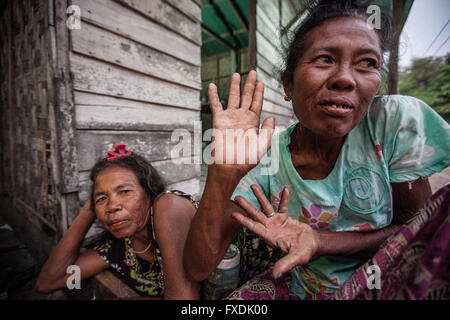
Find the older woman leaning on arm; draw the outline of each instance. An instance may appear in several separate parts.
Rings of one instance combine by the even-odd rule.
[[[291,101],[297,122],[271,139],[275,121],[269,117],[258,131],[263,95],[263,84],[256,81],[256,72],[250,71],[241,96],[239,88],[239,74],[232,75],[228,108],[223,111],[214,84],[210,85],[209,92],[214,128],[225,136],[228,129],[243,129],[258,138],[258,166],[249,164],[248,152],[245,164],[227,161],[210,165],[204,193],[186,242],[184,261],[187,274],[197,281],[205,279],[221,260],[233,239],[244,253],[241,265],[241,276],[243,281],[262,272],[277,260],[271,274],[277,279],[291,270],[292,280],[289,288],[296,298],[307,298],[320,293],[333,293],[366,259],[360,255],[376,251],[383,242],[422,207],[431,194],[427,177],[450,166],[450,129],[448,124],[426,104],[414,98],[402,96],[376,96],[381,86],[383,57],[388,31],[371,29],[367,24],[366,8],[360,7],[352,1],[323,1],[309,10],[309,15],[299,26],[288,50],[282,79],[287,100]],[[225,154],[234,146],[214,141],[217,154]],[[267,163],[276,163],[274,172],[267,174]],[[228,141],[238,142],[246,138],[242,135]],[[238,152],[245,153],[247,149],[238,147]],[[258,242],[254,234],[266,242]]]
[[[147,299],[199,299],[198,284],[187,279],[182,264],[182,253],[190,222],[195,212],[197,204],[193,198],[178,191],[164,192],[164,186],[158,174],[148,161],[142,157],[125,150],[125,145],[116,145],[116,152],[108,152],[109,157],[99,161],[91,170],[91,179],[93,183],[91,198],[86,203],[78,216],[52,252],[42,269],[36,283],[36,290],[45,293],[66,287],[66,282],[70,274],[66,273],[68,265],[77,265],[81,271],[81,279],[91,277],[110,267],[133,289]],[[87,232],[97,218],[107,230],[106,236],[92,248],[80,253],[81,244]]]

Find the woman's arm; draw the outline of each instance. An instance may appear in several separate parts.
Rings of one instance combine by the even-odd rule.
[[[156,199],[153,208],[153,217],[156,239],[162,255],[165,287],[164,299],[199,299],[199,287],[197,283],[187,278],[186,274],[183,267],[183,251],[187,236],[188,231],[195,213],[195,207],[191,204],[189,200],[173,194],[164,194]]]
[[[244,212],[240,207],[230,200],[235,189],[243,175],[237,171],[231,169],[227,170],[218,166],[209,166],[207,179],[201,201],[192,223],[189,233],[184,252],[184,266],[189,277],[195,281],[199,282],[207,278],[208,276],[220,262],[230,244],[242,226],[231,216],[231,212]]]
[[[196,282],[204,280],[219,263],[240,227],[231,217],[231,211],[243,211],[229,199],[241,179],[249,170],[253,168],[270,147],[271,138],[275,125],[273,117],[266,119],[259,131],[259,122],[262,106],[264,86],[261,82],[256,82],[256,71],[250,71],[243,89],[242,96],[240,94],[240,74],[233,74],[230,86],[230,92],[227,109],[225,111],[220,102],[215,85],[210,84],[209,89],[210,106],[213,116],[213,123],[214,135],[213,139],[214,163],[208,167],[208,174],[204,191],[199,208],[193,220],[186,242],[183,261],[187,275]],[[254,143],[247,143],[247,139]]]
[[[90,201],[87,201],[80,213],[67,232],[59,242],[44,265],[37,279],[35,287],[36,291],[44,293],[49,293],[62,288],[66,287],[67,278],[71,275],[66,273],[68,266],[73,265],[80,267],[81,275],[81,279],[87,278],[99,273],[109,266],[94,250],[88,250],[80,254],[80,249],[83,239],[96,218],[94,213],[90,210]]]
[[[394,214],[393,220],[393,224],[404,224],[418,213],[418,211],[424,207],[424,203],[431,197],[432,191],[428,179],[421,178],[414,181],[399,183],[392,183],[393,210]]]

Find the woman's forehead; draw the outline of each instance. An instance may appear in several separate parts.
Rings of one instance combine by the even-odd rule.
[[[306,38],[306,51],[311,50],[316,50],[321,47],[337,47],[341,46],[348,49],[348,45],[357,48],[371,48],[378,51],[381,55],[381,48],[379,36],[362,18],[356,17],[340,17],[327,20],[324,23],[310,31]]]
[[[95,181],[95,187],[104,185],[105,184],[111,187],[118,185],[128,184],[131,185],[139,185],[138,180],[134,172],[128,169],[117,166],[113,166],[106,169],[101,172],[97,177]]]

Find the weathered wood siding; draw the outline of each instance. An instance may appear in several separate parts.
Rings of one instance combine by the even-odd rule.
[[[194,121],[200,121],[200,101],[201,79],[200,75],[201,9],[199,1],[189,0],[178,1],[158,0],[71,0],[72,4],[81,7],[81,30],[70,30],[71,49],[70,61],[74,93],[80,185],[80,201],[86,200],[90,190],[89,171],[94,163],[112,149],[113,144],[126,143],[129,149],[144,156],[154,164],[171,188],[175,187],[190,193],[197,193],[199,189],[200,165],[194,162],[194,154],[181,165],[171,160],[171,151],[178,142],[171,142],[171,133],[176,129],[186,129],[194,135]]]
[[[282,66],[283,56],[281,40],[281,25],[286,25],[295,14],[295,9],[288,0],[279,1],[269,0],[258,0],[256,3],[256,51],[255,55],[256,61],[256,68],[259,80],[263,81],[265,85],[265,89],[262,119],[271,116],[275,117],[277,126],[285,127],[292,123],[295,119],[292,109],[291,103],[284,101],[284,90],[281,82],[279,79],[279,71]]]
[[[17,1],[10,0],[1,3],[0,18],[0,111],[1,115],[0,130],[1,213],[13,228],[24,243],[28,244],[30,249],[38,260],[42,261],[61,233],[60,227],[62,223],[58,161],[58,152],[54,104],[55,90],[53,76],[51,41],[52,7],[50,1],[33,1],[29,0]],[[40,245],[31,246],[32,243]]]

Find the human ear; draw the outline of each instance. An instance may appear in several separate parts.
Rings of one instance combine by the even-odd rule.
[[[290,101],[292,98],[292,94],[291,83],[287,80],[283,80],[283,86],[285,94],[285,99],[286,101]]]

